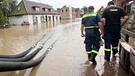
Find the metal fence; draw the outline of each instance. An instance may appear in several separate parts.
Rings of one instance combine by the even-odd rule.
[[[120,63],[123,67],[127,73],[129,73],[130,76],[135,76],[135,49],[134,51],[135,47],[131,46],[129,42],[134,43],[135,41],[133,40],[131,41],[130,42],[131,38],[135,39],[135,33],[132,32],[123,28],[122,27],[121,34],[121,38],[122,36],[119,48],[119,54],[120,62],[119,60]]]

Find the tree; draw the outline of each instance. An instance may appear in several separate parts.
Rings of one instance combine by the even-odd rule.
[[[87,8],[87,6],[83,6],[83,8],[81,8],[80,16],[82,17],[87,11],[88,6]]]
[[[1,7],[0,8],[4,16],[6,16],[10,13],[11,13],[14,8],[15,8],[17,4],[17,0],[1,0]]]
[[[4,24],[8,22],[8,17],[7,19],[8,14],[10,14],[16,6],[17,4],[17,0],[0,0],[0,24]]]
[[[4,23],[4,18],[2,17],[4,17],[1,11],[0,12],[0,25],[3,25]]]

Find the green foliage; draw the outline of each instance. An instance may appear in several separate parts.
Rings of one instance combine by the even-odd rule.
[[[97,12],[101,17],[103,12],[104,7],[102,5],[101,7]]]
[[[82,17],[87,11],[88,9],[87,8],[89,7],[83,6],[83,8],[81,8],[80,16]]]
[[[16,7],[17,3],[17,0],[0,0],[0,24],[4,24],[8,22],[8,17],[7,19],[8,14],[12,12],[12,10]]]
[[[0,13],[0,25],[2,25],[6,22],[4,22],[4,18],[2,17],[4,17],[1,11]]]
[[[0,12],[0,25],[5,25],[3,24],[8,23],[8,18],[1,13],[3,12]]]
[[[135,18],[135,13],[134,13],[130,15],[129,14],[129,18],[127,22],[126,21],[126,25],[125,23],[123,27],[124,28],[135,33],[135,20],[134,22]]]

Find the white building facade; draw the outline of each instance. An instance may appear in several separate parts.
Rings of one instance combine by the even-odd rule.
[[[37,24],[44,23],[50,21],[59,21],[60,19],[60,15],[24,15],[20,16],[15,16],[9,17],[9,23],[12,25],[22,25],[22,23],[27,22],[30,24],[39,23]]]
[[[22,25],[26,23],[29,24],[37,24],[44,23],[50,21],[58,21],[60,20],[60,16],[58,12],[53,9],[52,6],[47,5],[49,4],[43,4],[30,1],[22,0],[18,5],[16,8],[11,14],[8,18],[9,18],[9,23],[12,25]]]

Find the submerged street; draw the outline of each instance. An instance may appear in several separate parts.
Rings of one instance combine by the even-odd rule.
[[[22,26],[12,26],[11,28],[1,29],[0,30],[0,54],[3,55],[11,55],[18,54],[24,51],[25,51],[39,40],[42,36],[46,34],[46,35],[45,39],[46,39],[51,36],[51,38],[47,40],[43,47],[43,48],[32,60],[36,59],[37,58],[43,54],[47,49],[52,44],[55,42],[54,46],[51,48],[49,52],[44,59],[40,64],[34,67],[23,70],[13,71],[4,72],[0,72],[0,76],[128,76],[127,72],[122,68],[119,62],[119,55],[117,54],[116,56],[112,57],[110,62],[106,62],[104,59],[104,46],[101,46],[98,56],[96,57],[97,63],[97,65],[94,65],[89,62],[87,58],[87,55],[85,49],[84,42],[83,44],[84,38],[80,36],[80,26],[81,22],[80,19],[75,19],[77,20],[65,20],[58,22],[51,22],[43,24],[38,25]],[[38,44],[39,46],[44,40],[43,38]]]

